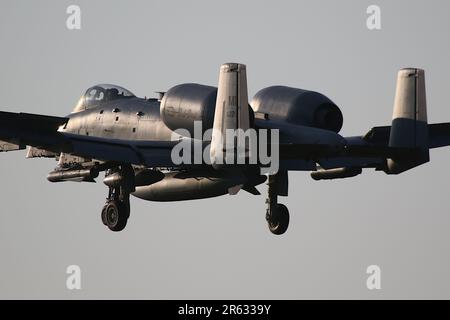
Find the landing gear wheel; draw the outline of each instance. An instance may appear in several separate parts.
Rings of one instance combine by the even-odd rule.
[[[107,203],[103,206],[101,214],[101,219],[104,225],[107,225],[106,216],[106,209],[108,205],[108,203]]]
[[[116,232],[124,229],[127,223],[129,215],[129,211],[127,207],[123,202],[117,201],[111,201],[107,203],[102,213],[102,220],[104,219],[106,226],[111,230]]]
[[[116,232],[124,229],[127,223],[127,221],[130,215],[130,193],[134,191],[134,184],[135,186],[134,177],[135,173],[131,165],[123,165],[123,164],[115,168],[108,169],[105,174],[105,178],[111,174],[117,174],[120,178],[121,183],[107,183],[109,190],[105,205],[102,210],[101,217],[103,223],[111,230]]]
[[[286,232],[288,228],[289,224],[289,218],[290,220],[289,212],[286,206],[282,204],[276,203],[273,207],[266,215],[266,219],[268,223],[269,230],[276,235],[280,235]]]

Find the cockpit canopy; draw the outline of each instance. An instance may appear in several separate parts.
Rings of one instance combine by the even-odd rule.
[[[107,101],[111,101],[119,99],[124,99],[128,98],[135,97],[135,95],[126,89],[122,87],[114,85],[108,84],[100,84],[92,87],[87,90],[84,95],[80,98],[73,112],[74,113],[93,108],[99,106]]]

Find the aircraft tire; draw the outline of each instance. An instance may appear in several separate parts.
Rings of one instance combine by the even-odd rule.
[[[129,212],[126,207],[122,202],[118,201],[110,201],[106,206],[104,215],[106,224],[109,229],[116,232],[120,231],[124,229],[127,223]]]
[[[282,204],[277,203],[272,210],[271,214],[267,217],[267,220],[269,229],[273,234],[278,235],[284,234],[287,230],[289,225],[290,215],[289,217],[289,212],[286,206]]]
[[[102,223],[106,226],[107,225],[106,216],[106,209],[108,205],[108,203],[106,203],[103,207],[102,209],[101,216]]]

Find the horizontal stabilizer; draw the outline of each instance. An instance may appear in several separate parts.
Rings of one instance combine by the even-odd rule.
[[[429,148],[436,148],[440,147],[449,146],[450,144],[450,123],[439,123],[435,124],[432,124],[428,125],[429,131]]]
[[[442,147],[450,145],[450,123],[436,123],[434,124],[428,124],[428,145],[429,149]],[[367,133],[363,137],[364,140],[374,145],[387,146],[389,141],[391,126],[381,126],[379,127],[374,127]]]

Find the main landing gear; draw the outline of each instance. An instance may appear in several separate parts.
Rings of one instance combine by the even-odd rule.
[[[114,170],[111,169],[107,171],[106,175],[109,179],[105,178],[104,182],[108,185],[109,190],[107,199],[101,213],[101,219],[104,225],[106,225],[110,230],[115,232],[123,230],[126,226],[130,213],[130,193],[134,191],[134,172],[131,166],[127,165],[122,165],[121,167]]]
[[[128,219],[130,215],[130,208],[129,195],[120,196],[120,188],[116,188],[110,187],[109,195],[101,213],[101,217],[103,224],[107,226],[111,231],[119,231],[123,230],[126,226]]]
[[[288,185],[288,181],[287,172],[280,172],[275,175],[270,175],[268,181],[268,197],[266,200],[268,207],[266,211],[266,218],[268,225],[269,229],[273,234],[278,235],[284,234],[288,229],[290,217],[289,212],[286,206],[277,202],[278,200],[278,195],[287,196]]]

